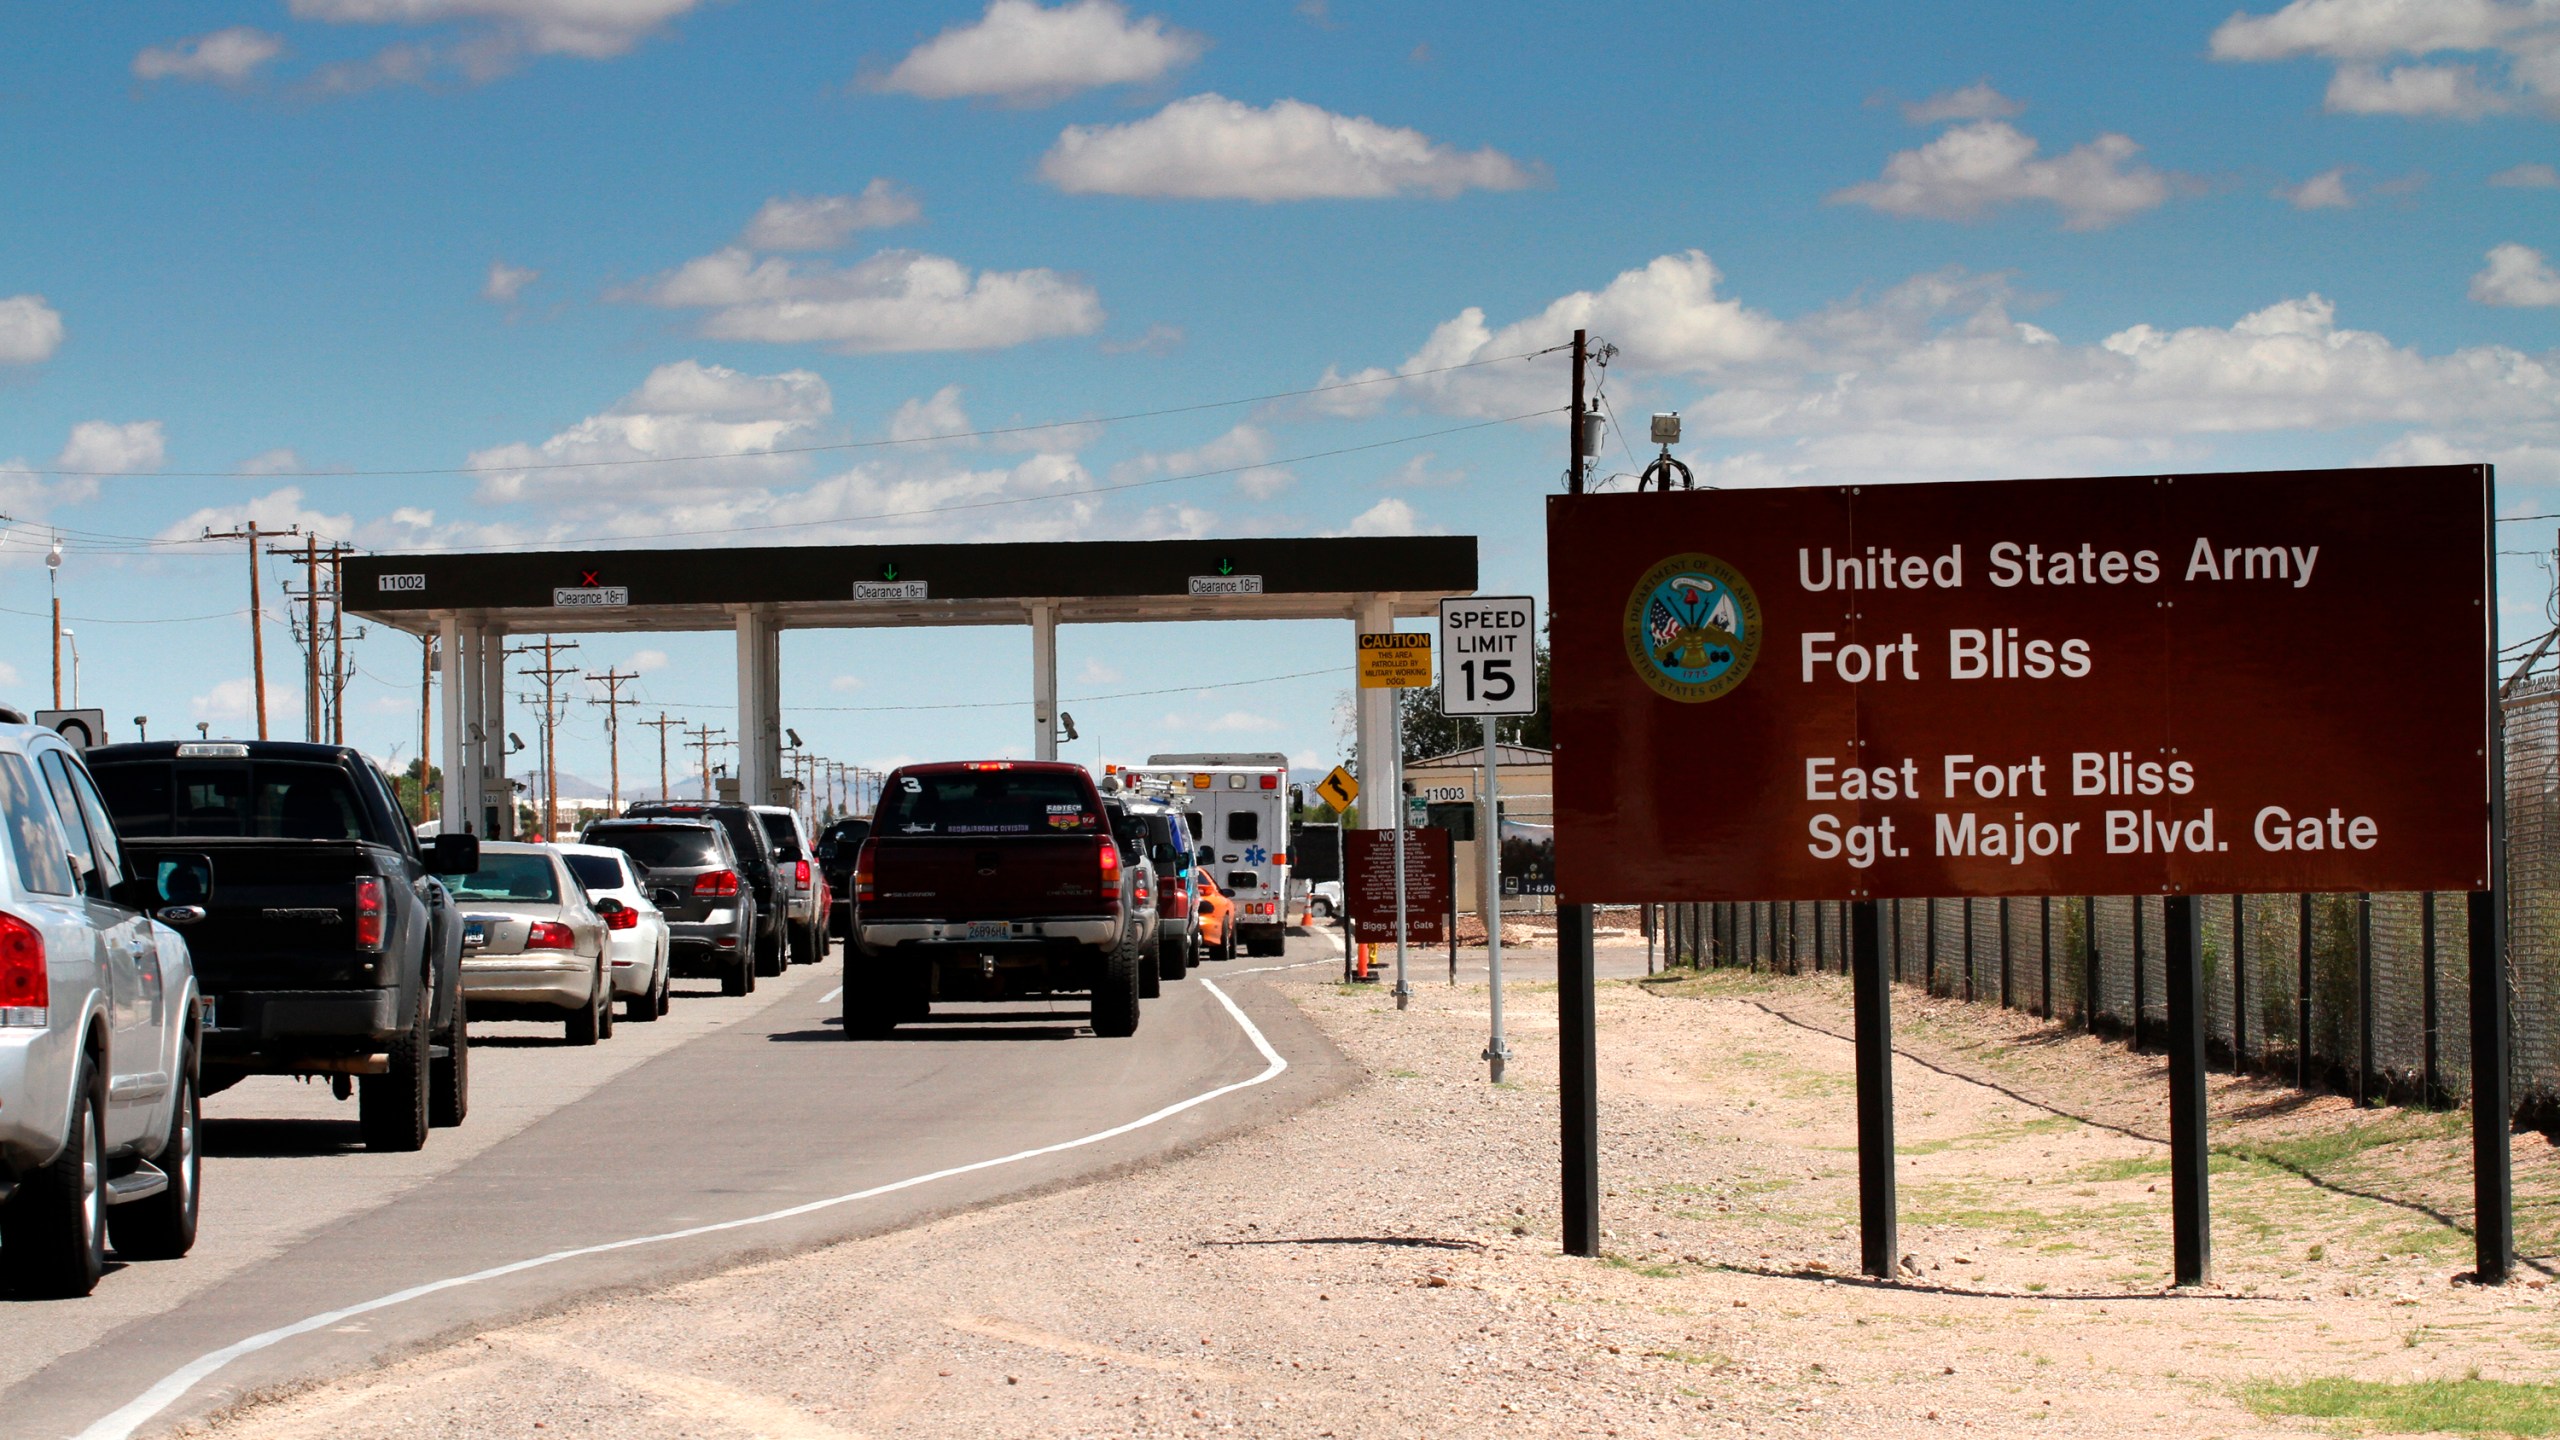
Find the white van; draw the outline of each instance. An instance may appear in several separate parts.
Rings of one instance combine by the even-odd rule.
[[[1274,753],[1246,755],[1152,755],[1144,772],[1143,789],[1163,796],[1190,826],[1202,864],[1234,901],[1237,932],[1248,955],[1277,956],[1283,954],[1288,914],[1290,859],[1287,853],[1292,796],[1286,756]]]

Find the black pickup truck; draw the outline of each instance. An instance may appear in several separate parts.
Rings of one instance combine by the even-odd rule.
[[[214,1093],[253,1073],[327,1077],[342,1100],[359,1081],[361,1129],[368,1150],[420,1149],[430,1127],[460,1124],[468,1108],[467,1019],[458,983],[463,924],[436,874],[474,871],[479,841],[469,834],[441,836],[422,849],[383,776],[358,751],[337,745],[260,741],[127,743],[90,750],[86,755],[137,874],[148,874],[162,857],[209,856],[214,882],[211,905],[158,912],[185,935],[208,1009],[202,1041],[202,1090]]]

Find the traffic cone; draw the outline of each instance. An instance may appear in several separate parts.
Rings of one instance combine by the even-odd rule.
[[[1359,963],[1357,979],[1365,982],[1371,978],[1371,962],[1372,944],[1363,943],[1358,946],[1358,957]]]

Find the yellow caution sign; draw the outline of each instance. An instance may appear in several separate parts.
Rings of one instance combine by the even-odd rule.
[[[1358,638],[1359,682],[1360,688],[1424,688],[1434,684],[1430,634],[1420,632],[1381,632],[1360,634]]]
[[[1360,788],[1356,779],[1343,767],[1338,765],[1314,789],[1338,812],[1346,812],[1356,799]]]

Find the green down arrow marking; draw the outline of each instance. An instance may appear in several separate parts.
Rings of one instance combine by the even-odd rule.
[[[894,581],[897,577],[897,566],[892,562],[883,564],[882,571],[882,577],[884,581]]]
[[[1230,575],[1234,573],[1234,566],[1231,559],[1221,557],[1218,568],[1220,575]]]

